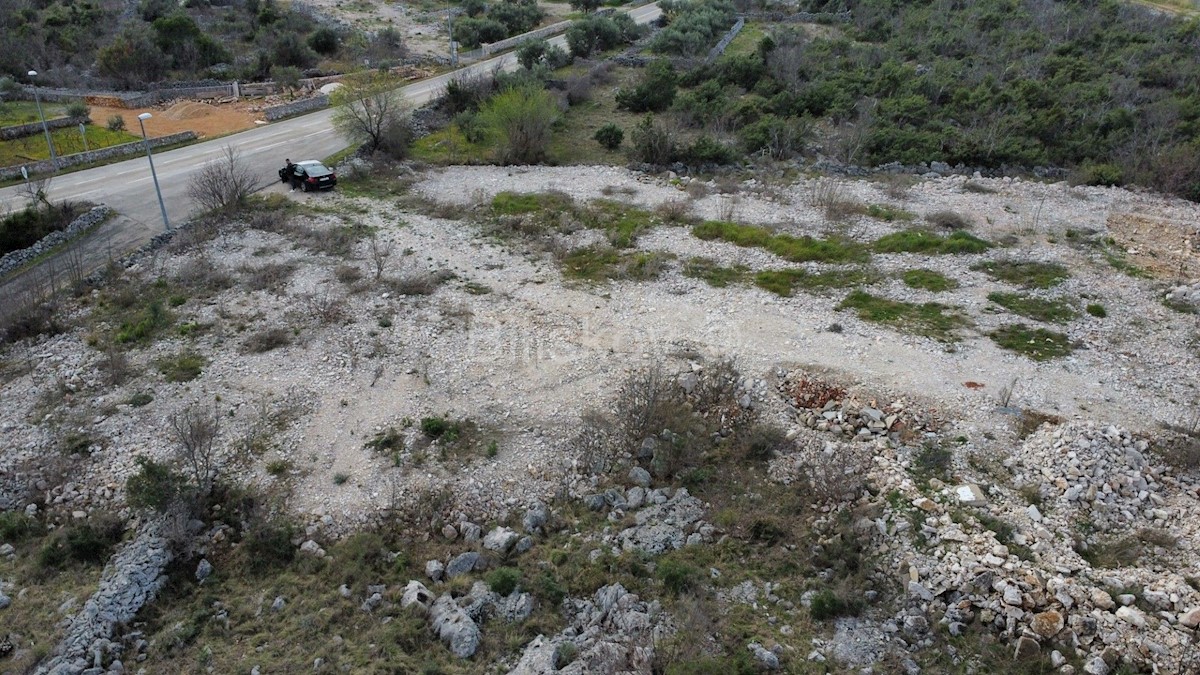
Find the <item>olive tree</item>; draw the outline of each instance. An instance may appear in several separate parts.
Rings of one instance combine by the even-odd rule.
[[[398,89],[397,79],[387,73],[371,71],[347,78],[331,96],[331,103],[334,107],[333,120],[334,127],[352,142],[364,145],[372,153],[383,151],[394,156],[402,156],[407,147],[408,134],[407,119],[409,108]]]

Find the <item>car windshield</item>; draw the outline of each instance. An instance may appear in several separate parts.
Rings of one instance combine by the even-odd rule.
[[[304,165],[303,168],[306,174],[311,177],[319,177],[331,174],[333,172],[322,164],[315,164],[313,165]]]

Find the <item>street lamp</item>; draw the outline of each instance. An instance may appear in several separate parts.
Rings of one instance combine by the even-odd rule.
[[[55,169],[57,169],[57,161],[56,152],[52,141],[41,105],[36,84],[33,87],[35,97],[35,101],[45,136],[49,151],[51,161]],[[35,70],[31,70],[27,73],[31,80],[39,74]]]
[[[138,115],[139,124],[143,137],[154,184],[158,199],[163,220],[166,230],[170,231],[170,226],[165,206],[154,167],[150,144],[147,137],[144,125],[144,121],[151,118],[153,115],[147,112]]]

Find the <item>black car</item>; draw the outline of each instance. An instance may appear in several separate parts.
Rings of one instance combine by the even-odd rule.
[[[300,187],[305,191],[325,189],[330,189],[337,185],[337,178],[335,173],[320,162],[315,160],[306,160],[292,164],[292,172],[290,176],[287,167],[280,169],[279,174],[282,183],[292,183],[293,188]]]

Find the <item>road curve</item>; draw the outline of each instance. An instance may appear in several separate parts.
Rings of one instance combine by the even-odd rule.
[[[332,131],[331,113],[329,109],[172,150],[154,154],[154,163],[169,218],[173,224],[186,220],[195,209],[187,193],[188,177],[201,165],[220,156],[227,145],[234,147],[260,176],[264,186],[277,179],[277,171],[287,159],[322,158],[343,149],[347,142]],[[57,176],[51,182],[49,193],[52,201],[80,200],[107,204],[130,222],[140,225],[138,235],[119,237],[123,246],[135,247],[164,229],[146,156],[139,156],[125,161]],[[517,68],[515,54],[508,53],[435,77],[402,87],[400,91],[412,105],[419,106],[440,94],[451,79],[466,74],[480,74]],[[18,186],[0,189],[0,212],[21,208],[24,202]],[[629,10],[636,23],[648,23],[662,13],[654,3]],[[565,47],[565,38],[559,35],[548,42]],[[154,119],[146,122],[149,130],[153,130]]]

